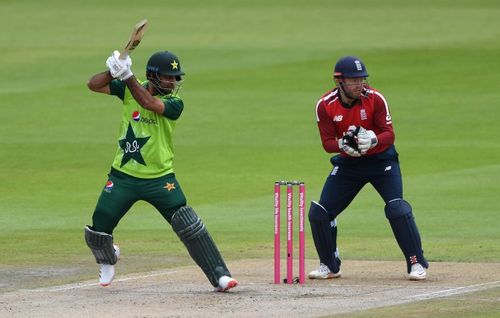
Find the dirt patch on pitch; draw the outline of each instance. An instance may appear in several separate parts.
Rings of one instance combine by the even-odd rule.
[[[103,289],[94,281],[44,288],[22,290],[0,294],[0,317],[199,317],[222,316],[251,317],[312,317],[331,314],[351,312],[376,307],[405,303],[485,289],[500,286],[500,263],[431,263],[428,280],[421,282],[406,281],[403,262],[358,261],[343,261],[343,278],[325,281],[307,280],[305,285],[273,285],[272,261],[266,260],[243,260],[229,263],[233,276],[239,280],[240,286],[228,293],[214,293],[211,286],[198,268],[193,266],[124,276],[118,275],[112,286]],[[316,261],[307,261],[307,267],[310,271],[317,265]]]

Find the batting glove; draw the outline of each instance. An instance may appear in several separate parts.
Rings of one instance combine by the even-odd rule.
[[[107,58],[106,65],[109,70],[112,77],[117,78],[123,81],[127,79],[133,75],[130,68],[132,64],[132,59],[128,55],[124,60],[118,58],[120,54],[116,49],[108,59]]]
[[[361,154],[366,154],[369,149],[371,149],[377,145],[378,141],[378,140],[374,131],[370,130],[366,130],[366,129],[362,127],[361,126],[357,135],[357,140],[358,148]]]

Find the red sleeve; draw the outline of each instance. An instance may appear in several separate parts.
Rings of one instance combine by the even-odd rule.
[[[388,105],[383,95],[376,91],[375,96],[375,101],[373,118],[374,126],[374,132],[376,133],[378,141],[378,146],[390,145],[394,143],[395,137],[392,124],[392,119],[389,110]]]
[[[322,143],[323,147],[324,147],[325,151],[329,153],[340,152],[336,135],[336,130],[332,118],[329,117],[326,110],[324,106],[324,102],[321,98],[316,107],[317,122]]]

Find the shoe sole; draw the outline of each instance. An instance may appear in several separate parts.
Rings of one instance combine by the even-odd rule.
[[[335,274],[331,274],[324,276],[308,276],[309,279],[323,279],[323,280],[336,278],[340,278],[341,276],[341,274],[337,274],[339,273]]]
[[[426,275],[422,276],[409,276],[409,280],[414,281],[419,281],[426,280]]]
[[[238,286],[238,282],[236,280],[233,280],[229,281],[227,286],[225,287],[227,288],[222,289],[218,288],[214,291],[219,292],[225,292],[237,286]]]
[[[107,287],[107,286],[111,285],[111,284],[113,281],[115,277],[114,277],[107,283],[101,283],[100,281],[99,285],[103,287]]]
[[[340,278],[341,276],[341,271],[340,271],[336,273],[331,273],[331,272],[325,276],[319,276],[309,275],[308,278],[311,279],[327,279]]]

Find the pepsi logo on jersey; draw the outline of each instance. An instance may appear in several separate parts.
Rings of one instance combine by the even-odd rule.
[[[132,115],[132,119],[136,122],[140,122],[142,123],[154,125],[158,125],[158,123],[156,119],[146,118],[148,117],[142,117],[140,112],[136,110],[137,111],[133,111]]]

